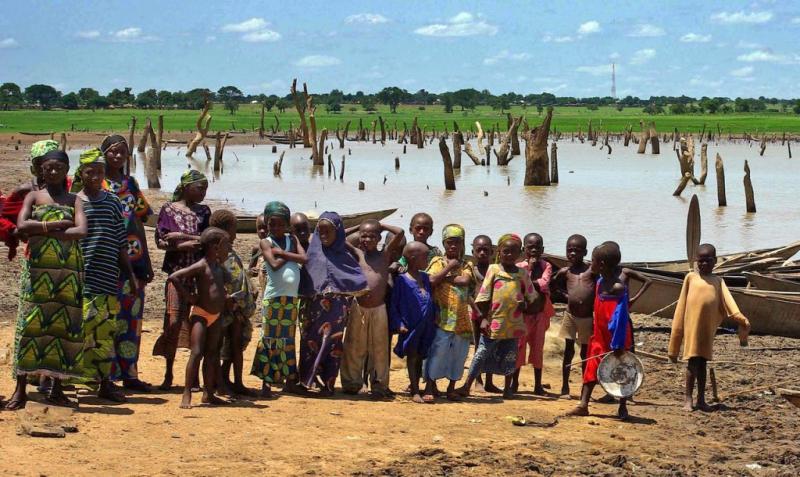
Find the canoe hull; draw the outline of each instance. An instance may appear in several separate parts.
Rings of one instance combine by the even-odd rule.
[[[788,292],[800,293],[800,282],[779,278],[769,275],[765,275],[753,273],[745,273],[744,275],[746,276],[751,286],[760,290]]]

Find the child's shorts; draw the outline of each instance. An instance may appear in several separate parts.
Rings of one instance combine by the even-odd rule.
[[[582,318],[573,316],[569,311],[565,310],[559,334],[561,338],[577,341],[582,345],[587,345],[593,333],[593,317]]]

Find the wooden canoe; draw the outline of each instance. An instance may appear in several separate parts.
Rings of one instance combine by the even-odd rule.
[[[747,278],[750,286],[760,290],[764,290],[786,292],[791,292],[800,293],[800,282],[781,278],[771,275],[746,272],[744,274]]]
[[[800,408],[800,390],[796,390],[784,389],[780,388],[775,391],[796,407]]]
[[[341,215],[345,228],[351,227],[369,219],[381,220],[396,212],[397,208],[358,213]],[[237,233],[255,233],[257,216],[237,216]],[[157,215],[150,215],[145,225],[155,227],[157,220]],[[312,213],[307,213],[312,231],[315,226],[319,218],[310,214]]]
[[[742,313],[750,320],[753,333],[800,338],[800,294],[794,293],[764,291],[752,289],[729,287],[732,294]],[[669,319],[673,317],[676,303],[679,297],[682,285],[682,279],[657,272],[642,274],[651,280],[651,286],[631,307],[632,312],[650,314]],[[630,282],[630,294],[634,295],[644,283],[634,279]],[[734,323],[725,321],[722,325],[734,327]]]

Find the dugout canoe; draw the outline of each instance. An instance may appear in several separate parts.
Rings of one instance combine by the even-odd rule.
[[[800,293],[766,291],[735,287],[728,287],[742,313],[750,320],[753,333],[796,338],[800,338]],[[632,305],[631,311],[639,313],[650,314],[668,319],[672,319],[682,286],[682,279],[663,272],[644,272],[640,269],[641,274],[651,280],[651,287]],[[630,283],[630,293],[632,297],[644,283],[633,278]],[[736,326],[733,322],[725,321],[722,326]]]
[[[341,215],[345,228],[360,224],[362,222],[369,219],[382,220],[397,211],[396,208],[387,209],[358,213]],[[257,217],[249,215],[247,216],[241,215],[237,217],[237,233],[256,233],[256,223]],[[308,215],[310,224],[313,230],[318,220],[318,216],[313,213],[305,213]],[[155,227],[157,220],[157,214],[149,216],[145,226]]]
[[[778,277],[771,274],[764,274],[745,272],[744,275],[747,279],[751,287],[761,290],[763,290],[800,293],[800,282]]]

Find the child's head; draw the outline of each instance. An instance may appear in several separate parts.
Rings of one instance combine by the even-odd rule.
[[[323,247],[329,247],[333,245],[336,240],[336,225],[329,220],[324,219],[320,219],[317,224],[317,231],[319,235],[320,241]]]
[[[498,261],[505,266],[514,266],[517,262],[522,251],[522,241],[518,235],[514,234],[504,234],[498,241]]]
[[[265,239],[268,235],[268,230],[266,222],[263,213],[256,216],[256,232],[259,239]]]
[[[491,238],[486,235],[478,235],[473,239],[472,246],[472,254],[477,264],[482,265],[487,265],[490,263],[493,252],[493,247]]]
[[[608,276],[613,273],[621,261],[621,253],[619,245],[615,242],[611,241],[607,241],[593,249],[591,267],[594,273]]]
[[[105,178],[106,168],[106,163],[100,150],[95,148],[83,152],[80,156],[80,164],[76,172],[77,177],[76,179],[81,185],[82,189],[89,193],[94,194],[98,193],[102,188],[103,182]]]
[[[208,186],[208,181],[206,176],[197,170],[189,169],[184,172],[181,176],[180,181],[173,194],[173,201],[183,200],[188,204],[197,204],[202,202],[205,198]]]
[[[706,243],[700,245],[697,250],[696,259],[698,272],[703,275],[707,275],[711,274],[717,261],[716,250],[713,245]]]
[[[420,212],[413,216],[410,222],[409,230],[415,241],[427,244],[427,239],[433,234],[433,219],[428,213]]]
[[[41,168],[44,156],[47,152],[58,150],[60,145],[57,141],[50,139],[46,140],[38,141],[32,144],[30,152],[31,164],[30,171],[38,180],[43,181]]]
[[[297,237],[302,244],[307,244],[311,233],[309,221],[307,216],[300,212],[296,212],[291,217],[290,222],[292,231]]]
[[[235,242],[237,235],[237,219],[235,214],[229,210],[225,209],[218,209],[213,212],[209,220],[209,225],[223,230],[228,233],[230,243]]]
[[[582,263],[587,253],[587,241],[585,237],[579,234],[574,234],[568,238],[566,246],[566,256],[571,265],[577,265]]]
[[[372,252],[376,250],[381,237],[381,227],[380,222],[374,219],[368,219],[361,223],[358,230],[358,244],[360,248],[368,252]]]
[[[444,227],[442,231],[443,243],[446,258],[460,260],[464,254],[464,249],[465,231],[462,225],[454,224],[449,224]]]
[[[40,167],[42,178],[47,185],[65,185],[66,178],[69,167],[69,158],[65,152],[58,150],[54,150],[45,154],[42,158]]]
[[[100,147],[101,150],[109,170],[121,170],[127,162],[129,154],[129,147],[125,138],[120,135],[112,135],[105,138]]]
[[[426,246],[422,243],[414,240],[406,245],[403,250],[403,256],[406,260],[408,265],[408,270],[412,271],[423,270],[427,267],[427,255],[428,251]]]
[[[284,203],[277,201],[272,201],[266,204],[263,212],[264,218],[266,222],[269,235],[275,238],[283,238],[287,231],[291,214],[289,208]]]
[[[218,262],[226,258],[230,250],[230,245],[229,236],[227,232],[219,228],[210,226],[201,233],[200,240],[201,247],[206,260]]]
[[[524,250],[527,258],[537,260],[540,258],[544,250],[543,239],[538,233],[528,233],[524,238]]]

